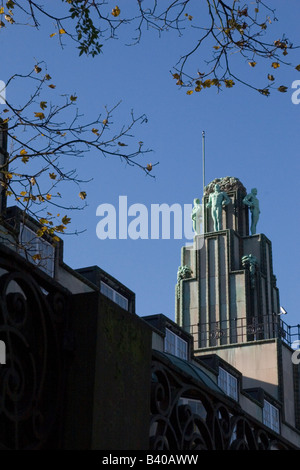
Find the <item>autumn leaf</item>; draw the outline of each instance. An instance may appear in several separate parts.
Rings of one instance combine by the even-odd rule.
[[[93,128],[92,131],[94,134],[99,135],[98,132],[99,130],[95,128]]]
[[[42,69],[37,65],[35,65],[34,69],[36,73],[40,73]]]
[[[24,149],[23,148],[20,152],[20,155],[26,155],[27,153],[28,152]]]
[[[42,120],[42,119],[46,118],[45,117],[44,113],[40,112],[35,112],[35,117],[36,117]]]
[[[54,89],[56,86],[53,84],[48,85],[49,88]]]
[[[216,50],[217,50],[221,47],[218,45],[216,45],[212,47]]]
[[[298,71],[300,71],[300,64],[296,66],[295,69]]]
[[[41,260],[41,254],[36,254],[32,256],[32,258],[34,261]]]
[[[118,141],[118,145],[121,146],[127,146],[125,143],[119,142]]]
[[[26,164],[29,160],[29,157],[25,155],[24,155],[21,160],[22,162]]]
[[[50,80],[51,78],[52,77],[48,74],[46,74],[44,78],[46,79],[44,80]]]
[[[13,24],[15,21],[14,20],[10,15],[6,14],[4,16],[5,20],[11,24]]]
[[[50,33],[50,38],[54,37],[57,33],[56,32],[51,34]]]
[[[270,95],[270,91],[267,89],[258,89],[259,92],[263,95],[268,96]]]
[[[120,9],[117,5],[112,11],[111,14],[115,17],[119,16],[120,14]]]
[[[85,191],[81,191],[79,194],[79,196],[82,200],[86,199],[87,193]]]
[[[255,67],[257,63],[254,61],[250,62],[249,61],[249,65],[252,67]]]
[[[180,75],[178,73],[174,73],[173,76],[173,78],[179,80],[180,79]]]
[[[65,215],[62,219],[62,223],[65,225],[69,224],[71,220],[71,218],[69,218],[66,216]]]
[[[268,78],[270,81],[274,81],[275,79],[273,75],[269,74],[268,73]]]
[[[223,82],[225,82],[225,86],[228,88],[230,88],[234,86],[235,82],[233,80],[227,79]]]
[[[59,34],[64,34],[67,32],[62,28],[60,29],[59,30]]]
[[[147,167],[146,167],[149,172],[152,170],[152,164],[151,163],[147,164]]]
[[[49,173],[49,177],[54,180],[55,178],[56,180],[57,175],[54,173]]]
[[[273,68],[275,69],[280,67],[280,64],[277,62],[273,62],[272,65]]]
[[[52,237],[53,241],[58,242],[60,241],[60,238],[57,236],[55,235]]]
[[[193,90],[189,90],[185,93],[188,95],[191,95],[193,92]]]
[[[40,103],[40,107],[43,111],[46,107],[47,109],[47,102],[45,101],[41,101]]]
[[[76,102],[77,98],[75,95],[71,95],[70,97],[70,101],[74,102],[75,100]]]
[[[51,194],[47,194],[46,197],[47,200],[51,200],[51,196],[52,198]]]
[[[287,87],[285,86],[279,86],[278,89],[278,91],[282,92],[286,92],[287,91]]]
[[[107,119],[104,119],[102,122],[104,126],[107,125],[108,121]]]
[[[4,13],[4,9],[3,5],[0,9],[0,14],[3,14]]]
[[[21,191],[20,194],[22,197],[26,196],[27,192],[28,191]]]

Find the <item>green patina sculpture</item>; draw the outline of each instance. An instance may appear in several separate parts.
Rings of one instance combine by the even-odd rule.
[[[214,231],[218,231],[222,229],[222,224],[221,226],[222,218],[222,208],[229,204],[231,201],[227,193],[220,190],[220,185],[217,183],[214,188],[214,192],[210,193],[208,202],[207,207],[211,208],[211,212],[214,224]]]
[[[249,207],[251,212],[251,233],[252,235],[256,234],[256,227],[259,217],[260,212],[259,205],[259,201],[256,196],[257,194],[257,189],[253,188],[249,194],[243,199],[243,203]]]
[[[250,272],[251,286],[253,289],[255,286],[255,276],[256,268],[258,264],[258,260],[257,259],[254,255],[250,254],[242,257],[242,263],[243,267],[248,268]]]
[[[190,267],[186,265],[182,266],[180,266],[178,267],[177,278],[177,282],[178,282],[183,279],[187,279],[191,277],[192,271]]]
[[[201,231],[202,210],[202,207],[198,198],[197,198],[195,199],[194,200],[194,205],[192,211],[191,217],[193,221],[193,229],[196,235],[200,235]]]

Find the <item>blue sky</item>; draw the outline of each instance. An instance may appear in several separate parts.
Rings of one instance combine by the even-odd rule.
[[[261,209],[261,214],[257,229],[272,241],[274,271],[280,292],[280,302],[289,313],[284,319],[289,324],[300,324],[298,308],[299,270],[299,167],[300,137],[299,128],[300,106],[292,103],[292,82],[300,78],[300,73],[293,69],[277,71],[278,85],[288,85],[287,93],[273,92],[268,99],[240,85],[217,94],[214,88],[189,96],[175,85],[170,70],[195,37],[196,32],[189,27],[181,38],[171,31],[160,38],[152,31],[145,32],[140,45],[126,46],[120,32],[120,40],[105,42],[103,54],[95,58],[80,57],[72,44],[66,40],[66,47],[61,49],[55,37],[50,39],[49,35],[56,30],[49,22],[38,30],[13,26],[0,31],[2,42],[1,80],[6,80],[14,73],[28,72],[37,61],[44,60],[56,86],[54,97],[61,93],[76,93],[78,107],[87,119],[122,101],[113,118],[117,128],[128,118],[132,108],[136,116],[145,113],[149,123],[136,127],[135,136],[153,150],[143,161],[160,164],[153,170],[156,179],[148,177],[138,169],[127,166],[117,158],[104,158],[92,152],[73,163],[80,174],[93,180],[79,189],[86,190],[88,205],[84,211],[72,214],[72,228],[85,231],[79,236],[64,236],[64,261],[73,268],[97,265],[118,279],[136,293],[137,314],[143,316],[161,312],[174,320],[175,283],[184,240],[99,240],[96,235],[96,209],[100,204],[109,203],[118,207],[119,196],[127,196],[128,204],[141,203],[150,210],[151,204],[192,204],[194,197],[202,197],[202,130],[206,132],[206,184],[218,177],[233,176],[239,178],[248,190],[257,186]],[[294,43],[300,44],[299,24],[300,6],[298,0],[290,0],[288,9],[285,2],[278,0],[271,3],[276,7],[280,22],[275,24],[274,39],[280,30],[291,36]],[[255,69],[239,63],[236,69],[244,76],[266,75],[267,68],[259,60]],[[17,103],[25,91],[16,85],[7,99]],[[192,12],[195,23],[200,14],[196,6]],[[119,0],[120,12],[127,7],[125,0]],[[297,51],[293,58],[296,64],[300,63],[300,55]],[[72,195],[79,190],[70,187],[65,189]],[[60,2],[56,0],[50,4],[59,6]],[[126,28],[127,38],[132,33]]]

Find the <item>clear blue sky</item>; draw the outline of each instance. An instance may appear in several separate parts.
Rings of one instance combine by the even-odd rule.
[[[274,271],[280,291],[280,302],[289,313],[284,319],[289,324],[300,324],[298,307],[299,271],[299,198],[300,106],[292,103],[292,82],[300,78],[300,73],[293,69],[277,72],[282,84],[289,87],[287,93],[274,92],[268,99],[240,85],[218,94],[212,89],[188,96],[185,91],[177,88],[169,72],[196,34],[190,27],[181,39],[171,31],[159,39],[155,33],[146,31],[139,45],[127,47],[121,39],[105,43],[104,53],[95,58],[79,57],[72,43],[66,41],[66,46],[62,51],[55,37],[50,40],[49,35],[56,30],[49,23],[38,31],[32,28],[12,27],[0,31],[2,42],[1,79],[6,80],[14,73],[28,72],[37,60],[44,60],[56,86],[55,94],[76,93],[78,97],[78,107],[87,119],[122,100],[121,105],[113,120],[118,128],[133,109],[136,116],[146,112],[148,123],[136,129],[136,136],[155,151],[146,158],[145,163],[160,161],[154,171],[156,178],[147,177],[138,169],[127,166],[117,158],[105,159],[91,151],[84,159],[75,161],[74,165],[85,177],[92,177],[93,181],[81,188],[87,192],[87,207],[84,212],[70,214],[74,229],[85,230],[80,236],[65,236],[64,261],[73,268],[97,265],[121,281],[136,293],[137,314],[143,316],[161,312],[174,320],[174,307],[176,276],[185,240],[99,240],[96,235],[96,207],[104,202],[118,206],[118,196],[127,195],[129,205],[136,203],[144,204],[150,212],[151,204],[191,204],[196,196],[202,198],[202,130],[206,132],[206,184],[217,177],[230,176],[238,177],[248,190],[257,186],[261,209],[261,215],[257,229],[272,241]],[[299,0],[290,0],[288,8],[282,0],[270,1],[277,9],[280,22],[275,25],[274,40],[281,29],[296,43],[300,44],[299,22],[300,10]],[[242,74],[266,74],[264,66],[258,62],[255,71],[245,64],[240,70]],[[16,86],[8,100],[17,103],[24,91]],[[193,12],[194,24],[201,15],[201,8],[194,3]],[[127,8],[128,1],[119,0],[120,11]],[[50,3],[59,7],[60,1],[56,0]]]

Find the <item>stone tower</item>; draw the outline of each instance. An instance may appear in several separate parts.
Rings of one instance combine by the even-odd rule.
[[[279,319],[279,295],[272,265],[272,248],[270,240],[263,234],[249,234],[249,219],[253,217],[247,204],[247,191],[237,177],[225,177],[211,182],[205,189],[203,200],[203,233],[196,235],[192,246],[182,248],[181,259],[176,288],[176,322],[194,336],[194,350],[262,339],[274,338],[277,332]],[[218,215],[221,226],[216,230],[211,200],[217,184],[227,203],[219,207]]]

